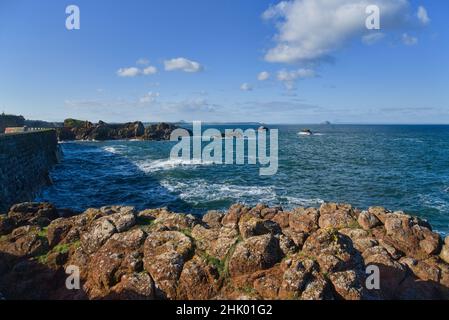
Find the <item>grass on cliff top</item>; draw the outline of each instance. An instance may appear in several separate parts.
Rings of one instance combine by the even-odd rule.
[[[70,118],[64,120],[64,127],[74,128],[81,127],[85,125],[86,121]]]

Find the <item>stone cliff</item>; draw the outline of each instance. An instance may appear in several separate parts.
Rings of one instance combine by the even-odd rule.
[[[4,135],[0,133],[0,210],[5,210],[15,203],[19,202],[32,200],[40,187],[50,182],[48,173],[52,166],[58,162],[59,150],[56,134],[54,130],[39,131]]]
[[[142,122],[136,122],[120,124],[110,124],[100,121],[96,124],[86,121],[71,119],[65,119],[63,128],[57,128],[58,139],[61,141],[80,140],[96,140],[100,141],[109,140],[137,139],[144,140],[169,140],[171,132],[178,128],[178,127],[172,124],[162,123],[151,125],[149,127],[145,128]]]
[[[361,211],[345,204],[324,204],[319,208],[298,208],[290,211],[259,205],[252,208],[235,204],[225,213],[213,211],[201,217],[170,212],[165,209],[154,209],[137,212],[131,207],[107,207],[87,210],[81,214],[56,209],[53,205],[42,203],[24,203],[12,207],[7,215],[0,218],[0,284],[0,291],[6,299],[342,299],[349,300],[372,299],[449,299],[449,237],[443,241],[427,222],[401,212],[390,212],[380,206]],[[65,283],[67,266],[79,267],[82,285],[81,290],[66,290]],[[379,289],[366,286],[368,266],[375,266],[379,272]]]

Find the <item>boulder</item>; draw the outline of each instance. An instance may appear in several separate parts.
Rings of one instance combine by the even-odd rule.
[[[283,234],[287,236],[291,239],[292,239],[295,244],[298,248],[298,249],[302,249],[303,246],[306,240],[309,236],[309,234],[304,232],[295,232],[293,231],[289,228],[283,230]]]
[[[267,235],[255,236],[247,239],[237,245],[236,248],[229,261],[229,272],[232,277],[257,272],[255,271],[267,269],[271,267],[282,259],[282,252],[279,246],[279,240],[270,234],[265,234]]]
[[[301,255],[297,255],[282,262],[281,267],[284,271],[281,279],[281,285],[279,291],[279,299],[298,299],[311,300],[332,299],[331,289],[328,282],[319,272],[319,267],[316,262]]]
[[[80,238],[83,249],[89,254],[93,253],[99,249],[111,236],[117,232],[117,231],[113,223],[104,217],[99,219],[92,224],[89,228],[87,232],[83,233]]]
[[[161,212],[154,221],[154,225],[155,224],[159,230],[174,231],[181,231],[193,228],[198,222],[195,217],[189,215],[179,214],[175,214],[167,212]]]
[[[220,212],[216,211],[209,211],[203,216],[202,221],[206,223],[209,227],[214,228],[218,228],[222,227],[221,222],[224,216],[224,214]]]
[[[197,248],[210,254],[212,253],[212,249],[213,245],[219,236],[217,229],[210,229],[198,224],[192,230],[191,235],[195,242]]]
[[[320,216],[317,209],[311,208],[309,209],[299,208],[292,211],[289,215],[289,223],[290,229],[296,232],[301,232],[310,233],[315,231],[319,229],[318,221]]]
[[[150,275],[145,272],[135,273],[125,274],[121,279],[120,283],[119,283],[111,289],[111,293],[106,299],[123,300],[155,300],[155,292],[154,283]]]
[[[33,225],[37,225],[43,227],[47,226],[53,220],[59,218],[58,213],[56,209],[52,204],[46,203],[23,203],[12,206],[8,214],[8,218],[12,220],[15,226]]]
[[[156,285],[156,295],[160,298],[165,298],[174,299],[177,294],[178,281],[182,271],[184,264],[193,251],[193,244],[190,238],[180,232],[174,231],[163,231],[161,232],[155,232],[150,234],[147,239],[144,246],[144,265],[145,269],[151,276],[154,280]]]
[[[44,253],[48,250],[48,243],[46,239],[41,236],[42,229],[40,227],[27,225],[17,228],[11,233],[3,238],[0,242],[0,252],[1,252],[17,257],[30,257],[40,255]]]
[[[314,278],[309,282],[305,286],[300,298],[303,300],[333,300],[334,296],[332,292],[331,286],[324,276],[320,274],[315,274]]]
[[[277,213],[271,220],[277,223],[282,229],[290,227],[289,226],[289,217],[290,213],[281,211],[282,212],[277,212]]]
[[[449,245],[447,245],[447,240],[449,238],[446,238],[445,242],[446,244],[443,246],[441,251],[439,257],[448,264],[449,264]]]
[[[421,220],[402,213],[394,213],[388,215],[385,220],[385,226],[386,236],[384,240],[392,245],[397,249],[403,252],[408,256],[419,259],[424,259],[437,252],[440,247],[440,238],[438,234],[434,233],[426,227],[427,224]]]
[[[383,224],[385,223],[386,219],[390,213],[389,211],[382,207],[371,207],[367,210],[369,214],[374,216]]]
[[[104,216],[102,216],[92,222],[89,226],[87,231],[81,234],[81,244],[87,253],[92,253],[99,249],[113,234],[127,231],[136,224],[136,213],[132,207],[102,207],[100,210]]]
[[[136,229],[130,231],[112,236],[99,250],[94,253],[90,259],[88,267],[88,276],[84,287],[86,291],[91,299],[106,298],[111,292],[112,288],[122,281],[123,276],[129,274],[137,273],[143,271],[143,261],[142,263],[143,250],[142,245],[145,241],[146,235],[141,229]]]
[[[210,264],[204,259],[198,256],[196,256],[185,264],[180,276],[177,297],[178,299],[197,300],[208,300],[213,298],[218,295],[220,287],[220,274],[217,266]]]
[[[279,245],[282,252],[284,256],[288,256],[298,251],[298,248],[294,241],[288,236],[283,234],[279,234],[275,235],[279,240]]]
[[[47,233],[47,237],[50,247],[53,247],[60,243],[66,238],[70,231],[73,227],[73,220],[71,219],[67,219],[61,218],[55,220],[48,226]],[[77,239],[70,239],[69,243],[75,240],[76,240]]]
[[[364,211],[359,214],[357,222],[365,230],[369,230],[376,227],[381,225],[382,224],[378,218],[373,214],[368,211]]]
[[[240,218],[239,223],[239,231],[244,240],[250,237],[266,234],[269,233],[276,234],[281,234],[281,229],[278,224],[273,221],[269,220],[264,220],[260,218],[254,217],[248,214],[246,214]]]
[[[302,249],[304,254],[317,260],[323,272],[334,272],[345,271],[349,269],[360,269],[363,265],[362,257],[358,251],[354,249],[351,239],[348,237],[335,231],[320,229],[307,238]]]
[[[345,300],[361,300],[365,297],[364,288],[364,278],[358,273],[353,270],[346,270],[348,271],[337,272],[328,274],[331,281],[336,292],[339,296]]]
[[[349,205],[331,203],[321,205],[320,210],[320,215],[318,223],[320,228],[329,228],[338,229],[350,227],[355,225],[356,221],[353,216],[353,208]]]
[[[380,283],[380,287],[379,294],[381,298],[386,299],[393,299],[397,298],[397,289],[399,285],[405,278],[407,274],[406,268],[400,263],[391,258],[391,257],[385,249],[381,247],[374,247],[364,251],[363,256],[365,261],[365,265],[368,266],[373,265],[379,268]]]
[[[255,292],[263,299],[271,300],[278,299],[279,295],[279,290],[281,286],[283,272],[280,267],[276,266],[270,269],[259,271],[251,275],[251,280],[249,285],[254,288]]]
[[[216,257],[221,260],[225,259],[229,255],[236,244],[239,240],[239,234],[237,230],[231,225],[225,225],[219,230],[218,237],[215,242],[211,243],[211,249],[209,252],[212,256]]]
[[[222,224],[225,225],[229,224],[233,225],[237,225],[241,216],[244,214],[249,212],[249,208],[241,204],[235,204],[230,207],[228,211],[225,215],[222,220]]]
[[[416,260],[412,258],[405,257],[400,259],[400,263],[407,266],[413,273],[416,277],[422,280],[427,281],[432,281],[436,283],[439,282],[440,277],[441,273],[440,269],[436,266],[436,262],[431,259],[423,261]]]

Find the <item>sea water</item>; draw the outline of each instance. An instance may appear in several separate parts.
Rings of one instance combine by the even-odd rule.
[[[263,203],[288,209],[300,206],[318,206],[325,201],[350,203],[362,209],[372,206],[383,206],[391,210],[402,210],[428,220],[438,232],[449,233],[449,126],[324,125],[320,126],[288,125],[274,125],[268,127],[279,129],[279,168],[277,174],[272,176],[259,176],[259,167],[251,165],[227,165],[191,160],[169,160],[170,151],[175,143],[169,142],[142,141],[74,142],[61,144],[64,160],[50,173],[54,184],[44,189],[36,200],[53,202],[57,207],[82,211],[89,207],[97,207],[116,204],[134,206],[138,209],[161,207],[168,207],[174,211],[200,214],[212,209],[223,210],[237,202],[252,205]],[[204,130],[211,127],[221,130],[238,128],[245,129],[252,126],[238,126],[234,125],[204,126]],[[316,134],[309,136],[297,134],[306,126]]]

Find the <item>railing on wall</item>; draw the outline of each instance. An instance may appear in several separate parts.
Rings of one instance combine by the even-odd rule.
[[[5,128],[4,134],[18,133],[25,132],[29,132],[46,130],[50,130],[52,128],[44,128],[32,127],[28,127],[24,126],[26,127],[9,127]]]

